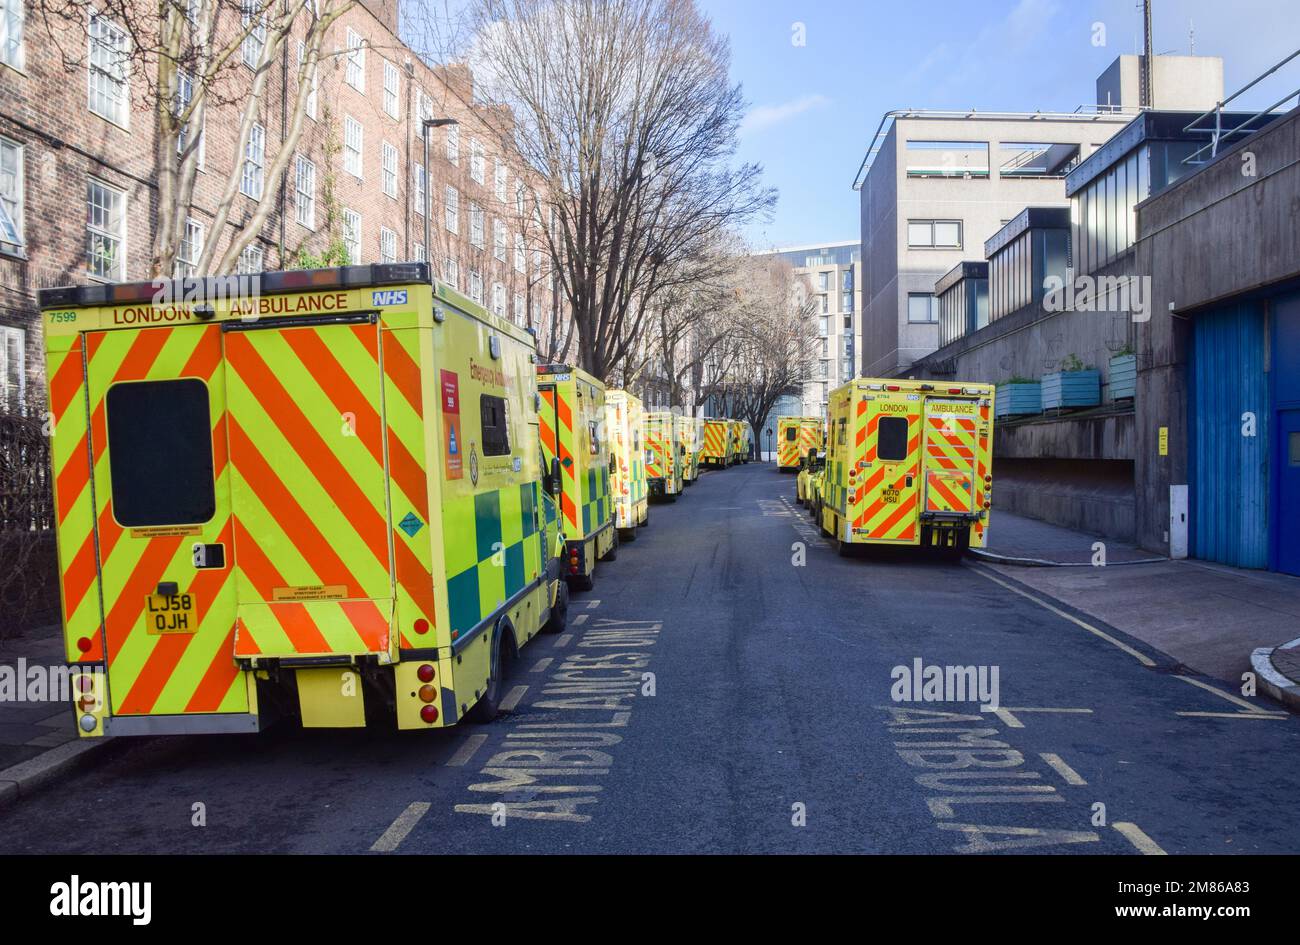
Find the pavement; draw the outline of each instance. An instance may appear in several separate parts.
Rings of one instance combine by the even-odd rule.
[[[1131,575],[1147,565],[1097,569],[1005,568],[977,561],[957,563],[898,548],[839,557],[794,502],[794,480],[761,463],[706,474],[673,505],[652,505],[649,526],[596,571],[594,590],[573,597],[568,632],[528,643],[507,680],[508,712],[495,722],[432,732],[302,730],[286,723],[256,735],[131,739],[58,789],[33,792],[0,812],[1,852],[371,852],[377,855],[522,852],[1197,853],[1292,853],[1300,848],[1300,822],[1288,816],[1300,767],[1300,717],[1202,674],[1110,622],[1035,589],[1027,575]],[[958,688],[905,685],[919,662],[923,670],[967,668],[999,695],[982,706]],[[1196,570],[1204,589],[1214,572]]]
[[[0,641],[0,667],[8,668],[17,684],[15,695],[21,693],[23,699],[5,697],[0,703],[0,769],[31,759],[47,750],[64,744],[77,738],[70,700],[26,685],[32,671],[47,676],[49,669],[63,667],[65,659],[59,625],[47,625],[30,629],[22,636]],[[40,697],[38,701],[28,701],[33,694]]]

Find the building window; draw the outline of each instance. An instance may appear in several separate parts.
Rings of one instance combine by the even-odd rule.
[[[24,50],[23,41],[24,13],[23,0],[0,0],[0,62],[17,69],[24,69]]]
[[[507,257],[507,229],[505,223],[498,219],[494,221],[494,247],[493,254],[496,259],[504,262]]]
[[[458,233],[459,227],[459,195],[457,189],[449,185],[445,189],[445,227],[449,232]]]
[[[905,143],[907,177],[947,177],[988,179],[989,175],[989,147],[987,142],[957,141],[932,141],[914,140]]]
[[[365,43],[361,36],[350,28],[346,31],[347,53],[345,80],[348,84],[358,91],[364,93],[365,89]]]
[[[526,273],[526,256],[524,235],[521,233],[516,233],[514,243],[514,267],[516,272],[521,273]]]
[[[497,200],[503,203],[507,201],[508,173],[505,163],[499,158],[495,159],[494,180],[494,189]]]
[[[20,254],[24,244],[23,230],[24,216],[24,148],[16,142],[0,136],[0,252]]]
[[[526,189],[523,181],[517,180],[515,188],[515,199],[516,211],[522,221],[525,214],[526,201],[525,197]]]
[[[385,60],[384,67],[383,106],[386,113],[393,118],[399,118],[400,77],[398,67],[394,64]]]
[[[962,249],[962,222],[958,220],[908,220],[908,247],[916,248]]]
[[[0,413],[26,415],[25,384],[26,380],[25,359],[25,330],[18,328],[5,326],[0,328]]]
[[[469,295],[472,300],[481,305],[483,301],[483,285],[481,273],[475,270],[470,270],[469,275]]]
[[[825,293],[829,291],[830,287],[830,272],[820,272],[818,275],[819,285],[818,287],[820,292]]]
[[[445,257],[443,266],[444,280],[454,289],[459,290],[459,269],[458,262],[454,259],[450,257]]]
[[[426,212],[427,205],[425,171],[423,164],[412,164],[412,181],[413,209],[417,213],[423,216]]]
[[[305,102],[305,115],[315,121],[318,116],[319,81],[317,64],[313,62],[306,69],[305,80],[309,85],[307,96]],[[300,41],[297,45],[297,58],[301,76],[308,57],[308,49],[306,43]]]
[[[353,264],[361,264],[361,215],[355,211],[345,208],[342,215],[343,223],[343,241],[349,262]]]
[[[819,336],[823,338],[828,337],[829,331],[828,318],[823,316],[819,318]]]
[[[481,207],[471,201],[470,208],[470,243],[480,249],[484,248],[484,213]]]
[[[89,53],[88,60],[89,82],[89,108],[91,112],[124,127],[128,123],[129,97],[127,68],[129,61],[127,33],[104,17],[92,14],[89,27]]]
[[[315,191],[316,169],[314,163],[305,157],[298,156],[296,160],[295,181],[296,220],[299,224],[309,229],[315,229]]]
[[[174,274],[178,277],[187,277],[196,275],[198,260],[202,253],[204,244],[204,228],[201,222],[187,218],[182,239],[174,266]]]
[[[243,0],[241,7],[241,24],[248,32],[242,43],[242,58],[245,65],[255,69],[259,67],[265,46],[267,34],[266,17],[259,0]]]
[[[492,289],[492,309],[493,313],[499,316],[504,317],[506,313],[506,290],[504,285],[500,283],[494,283]]]
[[[385,227],[381,227],[379,243],[379,260],[381,264],[396,263],[396,233]]]
[[[455,165],[459,165],[459,125],[447,125],[446,132],[446,156],[449,162]]]
[[[252,274],[264,272],[264,251],[261,245],[255,242],[248,245],[240,254],[237,264],[237,274]]]
[[[363,128],[360,122],[350,116],[346,116],[345,121],[344,154],[344,169],[358,178],[363,178]]]
[[[852,313],[854,304],[852,291],[848,291],[841,294],[841,304],[840,308],[841,312]]]
[[[87,269],[92,276],[101,279],[115,281],[124,281],[126,272],[125,261],[125,193],[92,178],[88,181],[87,200]]]
[[[908,323],[938,323],[938,310],[935,297],[930,293],[908,293]]]
[[[1078,144],[1033,143],[1017,142],[1000,142],[997,149],[1000,161],[999,178],[1030,178],[1063,177],[1079,163],[1080,149]]]
[[[393,198],[397,198],[397,175],[398,153],[397,148],[386,141],[382,143],[381,156],[381,185],[385,194]]]
[[[245,151],[245,156],[240,189],[243,194],[255,200],[261,200],[263,195],[265,152],[265,131],[262,125],[254,124],[251,128]]]
[[[521,293],[516,293],[513,299],[514,321],[521,326],[526,325],[526,316],[525,298]]]
[[[418,242],[414,244],[413,256],[415,262],[427,262],[427,254],[424,244]]]
[[[472,179],[476,182],[481,184],[485,182],[485,158],[484,149],[481,141],[474,138],[471,142],[471,153],[470,174]]]
[[[178,118],[189,108],[193,98],[193,86],[192,77],[178,69],[176,75],[177,83],[176,94],[175,113]],[[179,131],[177,137],[177,152],[183,159],[185,151],[189,143],[190,123],[186,123]],[[205,145],[202,126],[198,135],[196,160],[198,169],[202,169]]]

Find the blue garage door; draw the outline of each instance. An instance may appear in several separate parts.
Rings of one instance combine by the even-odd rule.
[[[1269,567],[1269,459],[1272,416],[1265,363],[1266,323],[1261,302],[1235,304],[1194,316],[1189,399],[1189,498],[1191,553],[1194,557],[1239,567],[1262,568]]]
[[[1273,555],[1272,568],[1300,576],[1300,293],[1275,299],[1271,306],[1272,345],[1271,350],[1273,389],[1273,402],[1275,411],[1272,472],[1273,490]]]

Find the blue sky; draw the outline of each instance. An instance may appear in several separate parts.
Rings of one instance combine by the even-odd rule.
[[[698,0],[717,30],[731,37],[733,70],[750,104],[738,157],[763,164],[766,181],[780,190],[773,221],[751,226],[745,234],[756,248],[851,239],[858,237],[858,202],[850,184],[883,113],[897,107],[1065,111],[1094,102],[1094,80],[1116,56],[1140,50],[1141,6],[1133,0],[965,0],[929,0],[924,5],[868,0]],[[1153,20],[1155,52],[1188,54],[1190,23],[1195,29],[1195,53],[1224,57],[1226,90],[1229,94],[1300,46],[1300,20],[1293,0],[1155,0]],[[1300,85],[1300,59],[1247,98],[1247,104],[1266,106]],[[1094,23],[1105,24],[1105,47],[1093,45]],[[795,23],[805,25],[806,46],[792,44]]]

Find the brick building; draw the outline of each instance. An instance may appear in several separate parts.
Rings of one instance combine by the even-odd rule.
[[[277,55],[245,154],[237,154],[242,104],[227,85],[223,103],[210,106],[201,130],[203,150],[179,268],[184,271],[210,239],[222,246],[251,221],[260,199],[273,202],[262,230],[238,262],[241,271],[291,267],[340,243],[357,263],[431,259],[435,274],[498,313],[537,329],[542,346],[561,316],[542,234],[546,203],[537,180],[509,148],[510,113],[475,102],[471,72],[463,65],[429,66],[397,37],[397,0],[363,0],[333,23],[323,43],[300,139],[275,193],[267,180],[292,120],[307,11]],[[42,399],[40,339],[34,299],[36,288],[73,283],[148,279],[158,202],[155,122],[143,77],[114,64],[113,50],[128,40],[120,24],[95,17],[82,29],[51,36],[26,0],[0,0],[0,379],[0,411]],[[215,27],[217,36],[236,36],[249,20],[222,6]],[[454,118],[460,123],[430,131],[429,174],[425,174],[421,118]],[[223,232],[214,232],[214,216],[237,170],[238,185]],[[266,34],[254,29],[239,51],[244,63],[257,63]],[[255,70],[249,65],[226,81],[251,84]],[[424,247],[427,212],[432,247]]]

